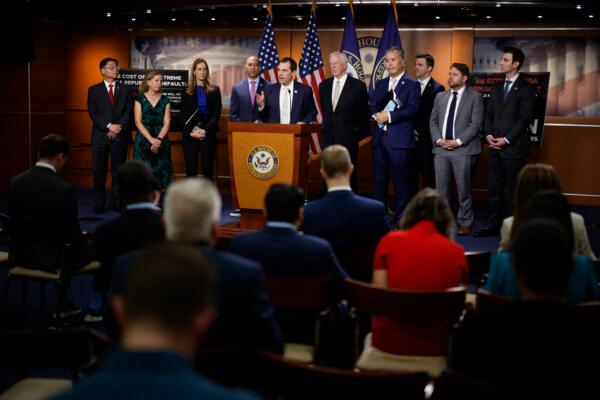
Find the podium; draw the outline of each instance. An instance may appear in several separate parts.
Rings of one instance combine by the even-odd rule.
[[[307,164],[309,144],[309,137],[313,134],[319,134],[321,130],[321,124],[296,124],[292,125],[253,123],[243,123],[229,122],[227,132],[232,195],[234,207],[241,210],[241,220],[221,226],[220,231],[220,236],[231,236],[240,231],[260,229],[264,224],[264,197],[270,186],[275,183],[286,183],[298,186],[307,191]]]

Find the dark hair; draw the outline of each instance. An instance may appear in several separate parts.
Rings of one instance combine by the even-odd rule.
[[[293,58],[289,57],[283,57],[279,62],[279,64],[286,62],[289,62],[290,66],[290,71],[293,72],[297,69],[297,64],[295,60]]]
[[[525,56],[521,49],[514,47],[506,47],[501,51],[504,53],[508,53],[512,54],[512,59],[513,63],[518,62],[519,64],[517,68],[517,71],[521,69],[525,61]]]
[[[69,149],[69,145],[66,139],[62,135],[56,134],[48,134],[42,138],[39,144],[38,155],[39,158],[52,158],[60,154],[68,155]]]
[[[469,69],[467,65],[463,63],[453,63],[451,66],[451,68],[455,68],[456,69],[464,76],[469,76]]]
[[[265,196],[265,205],[268,221],[279,221],[292,223],[297,219],[299,209],[304,206],[305,196],[303,190],[293,185],[287,184],[272,184]]]
[[[522,224],[510,246],[510,251],[519,282],[535,294],[557,297],[564,297],[573,267],[573,258],[567,233],[559,223],[545,218],[532,218]]]
[[[213,304],[215,273],[213,267],[201,253],[198,249],[186,244],[170,242],[159,244],[137,255],[126,272],[125,283],[123,295],[124,303],[125,321],[126,325],[137,320],[150,319],[170,331],[175,330],[185,329],[191,325],[195,316]]]
[[[118,60],[114,58],[105,58],[100,61],[99,66],[100,70],[102,70],[108,63],[112,61],[113,62],[118,65]]]
[[[331,145],[326,148],[320,153],[321,159],[321,167],[328,178],[332,178],[345,175],[349,172],[351,164],[350,156],[348,150],[343,145]]]
[[[429,188],[425,188],[415,195],[406,207],[405,211],[399,224],[400,229],[407,230],[423,220],[431,221],[435,226],[438,232],[451,240],[453,235],[454,223],[454,218],[450,209],[447,204],[445,199],[436,190]]]
[[[427,66],[429,66],[433,68],[435,63],[434,59],[430,54],[426,53],[422,54],[417,54],[415,58],[418,59],[418,58],[422,58],[426,60],[426,62]]]
[[[386,53],[393,51],[395,51],[399,53],[401,58],[403,59],[405,58],[405,54],[403,48],[399,46],[392,46],[386,50]]]
[[[526,220],[533,218],[546,218],[554,221],[560,224],[568,235],[571,251],[575,249],[574,242],[574,235],[569,204],[565,196],[558,191],[550,190],[543,190],[534,194],[527,203],[524,218]]]
[[[128,160],[119,168],[118,173],[119,192],[128,204],[145,201],[150,201],[152,195],[157,188],[152,171],[146,163],[139,160]]]
[[[552,190],[561,192],[560,184],[554,168],[550,165],[541,163],[526,164],[518,174],[514,190],[513,201],[513,222],[510,234],[510,240],[512,240],[525,216],[526,205],[532,196],[539,191],[544,190]]]

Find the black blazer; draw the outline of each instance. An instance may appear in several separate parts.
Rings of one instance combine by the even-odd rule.
[[[369,100],[365,84],[349,75],[341,91],[337,106],[335,111],[333,110],[332,99],[332,94],[334,81],[333,77],[324,80],[319,86],[319,94],[323,111],[322,132],[322,140],[321,147],[324,148],[333,144],[342,144],[349,148],[357,146],[359,140],[362,134],[366,132],[369,122]]]
[[[132,251],[144,248],[153,243],[163,241],[165,236],[160,216],[157,212],[147,209],[138,209],[134,210],[126,210],[118,217],[105,222],[99,225],[96,229],[94,236],[94,240],[96,252],[103,267],[111,269],[117,257]]]
[[[425,89],[421,95],[419,107],[415,116],[415,130],[418,134],[420,142],[427,143],[431,146],[431,138],[429,124],[435,98],[437,94],[445,90],[444,86],[440,84],[431,77]]]
[[[131,133],[130,124],[132,120],[133,104],[131,93],[128,87],[119,83],[115,82],[114,92],[115,102],[114,106],[110,101],[104,81],[92,86],[88,90],[88,96],[87,100],[88,112],[93,123],[91,140],[93,145],[103,143],[108,132],[107,124],[112,123],[122,125],[122,129],[115,141],[124,140],[131,143]]]
[[[185,93],[182,99],[181,119],[182,133],[182,141],[193,141],[194,139],[189,136],[194,126],[197,125],[207,132],[207,136],[211,136],[215,138],[219,130],[219,123],[221,115],[222,107],[221,95],[219,87],[215,85],[215,89],[206,93],[207,110],[206,114],[200,111],[198,107],[197,97],[195,93],[191,96]],[[192,118],[192,116],[197,109],[198,111]]]
[[[78,217],[78,207],[74,190],[71,184],[65,181],[47,167],[36,166],[20,174],[11,180],[8,201],[8,208],[10,219],[10,254],[18,264],[36,267],[46,270],[55,270],[58,265],[64,244],[79,238],[81,233]]]
[[[507,139],[510,143],[504,146],[500,151],[500,156],[504,158],[522,158],[527,156],[530,143],[528,127],[533,117],[535,103],[534,88],[521,75],[512,86],[504,103],[502,100],[504,80],[497,83],[493,86],[487,105],[486,109],[484,125],[484,136],[491,135],[495,138],[503,137]]]

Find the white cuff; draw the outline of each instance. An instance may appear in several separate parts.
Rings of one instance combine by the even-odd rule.
[[[460,139],[456,139],[456,141],[458,145],[458,146],[462,146],[462,143]]]
[[[510,143],[506,137],[504,137],[504,141],[505,140],[507,144],[511,144]]]
[[[388,120],[389,125],[390,124],[392,123],[391,114],[388,110],[387,112]]]

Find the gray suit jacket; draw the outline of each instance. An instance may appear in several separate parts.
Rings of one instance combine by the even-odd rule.
[[[465,88],[457,108],[454,129],[456,139],[460,139],[463,144],[452,151],[459,155],[473,155],[480,154],[482,150],[482,145],[478,132],[481,130],[484,117],[484,111],[483,98],[481,93],[472,91],[467,88]],[[433,153],[436,154],[446,151],[435,142],[439,139],[444,137],[442,131],[447,106],[452,96],[452,90],[448,90],[437,94],[434,103],[430,119],[430,127],[431,137],[433,144]]]

